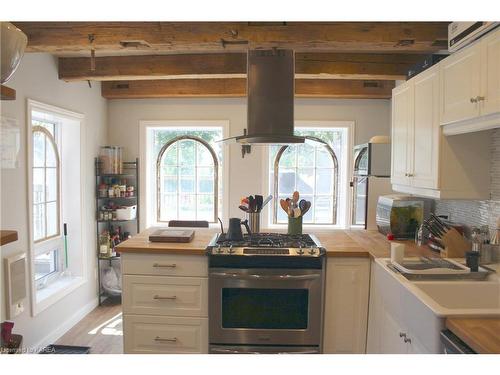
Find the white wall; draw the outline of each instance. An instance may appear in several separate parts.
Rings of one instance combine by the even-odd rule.
[[[124,146],[125,158],[130,160],[139,156],[139,121],[144,120],[228,120],[230,124],[230,136],[241,135],[246,125],[246,99],[165,99],[143,100],[109,100],[108,105],[108,137],[110,144]],[[320,99],[300,99],[295,101],[295,120],[315,120],[319,121],[338,120],[355,121],[355,144],[366,142],[374,135],[390,135],[390,100],[342,100]],[[239,199],[243,196],[260,192],[265,193],[262,189],[263,167],[267,167],[262,158],[262,151],[260,147],[254,147],[251,154],[241,158],[241,148],[236,145],[231,145],[229,155],[229,193],[230,217],[241,217],[243,213],[238,209]]]
[[[2,258],[15,253],[27,251],[28,241],[27,175],[26,164],[26,98],[31,99],[81,113],[85,115],[84,128],[86,152],[83,187],[85,192],[84,200],[85,204],[84,221],[86,237],[83,241],[86,253],[85,258],[88,282],[36,316],[31,318],[29,304],[23,314],[15,319],[15,332],[24,335],[24,347],[30,347],[40,344],[46,344],[46,340],[52,341],[67,328],[77,319],[76,313],[93,308],[97,301],[97,288],[94,270],[96,266],[94,194],[94,158],[98,153],[99,146],[107,143],[106,117],[107,113],[107,101],[100,96],[100,83],[93,83],[90,89],[87,83],[66,83],[58,79],[57,60],[49,54],[30,54],[24,56],[19,68],[7,85],[17,90],[17,100],[8,102],[1,101],[1,114],[7,117],[16,118],[21,129],[21,147],[18,169],[1,169],[1,228],[17,230],[19,234],[19,240],[1,248]],[[5,302],[3,296],[1,297],[3,312]],[[1,317],[5,317],[4,311]]]

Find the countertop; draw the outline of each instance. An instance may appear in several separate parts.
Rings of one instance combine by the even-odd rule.
[[[500,354],[500,318],[446,318],[446,327],[450,330],[476,352],[483,354]]]
[[[3,245],[13,242],[18,240],[18,235],[17,231],[7,230],[0,230],[0,246]]]
[[[327,257],[370,257],[374,258],[383,257],[390,257],[390,247],[389,243],[383,235],[376,231],[358,230],[317,230],[303,231],[306,233],[316,235],[322,245],[327,251]],[[196,228],[194,239],[188,243],[161,243],[149,242],[148,238],[149,234],[155,228],[149,228],[128,240],[123,242],[117,246],[116,250],[121,253],[133,252],[136,253],[152,253],[157,254],[164,253],[194,255],[204,255],[206,247],[214,235],[220,232],[216,229]],[[417,247],[413,241],[403,241],[406,245],[406,252],[407,256],[436,256],[437,253],[433,252],[426,247]]]

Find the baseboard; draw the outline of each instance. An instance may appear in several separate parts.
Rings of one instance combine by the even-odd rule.
[[[35,345],[33,347],[40,350],[44,348],[48,345],[53,344],[76,324],[88,314],[98,306],[98,298],[95,298],[88,303],[75,313],[68,319],[60,324],[56,330],[52,332],[41,340]]]

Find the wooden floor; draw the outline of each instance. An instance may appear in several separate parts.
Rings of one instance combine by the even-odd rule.
[[[73,327],[55,343],[55,344],[82,346],[91,346],[90,354],[119,354],[123,353],[123,348],[122,309],[121,304],[104,304],[98,307],[90,313]]]

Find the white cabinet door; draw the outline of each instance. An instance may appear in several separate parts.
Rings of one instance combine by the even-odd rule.
[[[411,174],[411,185],[416,187],[423,188],[435,189],[439,188],[438,171],[439,173],[439,144],[441,137],[441,131],[439,123],[439,113],[438,108],[439,104],[439,71],[438,67],[434,67],[416,76],[412,81],[414,88],[414,117],[413,132],[414,148],[412,157],[413,163],[413,168]]]
[[[381,338],[381,353],[386,354],[406,354],[408,351],[408,346],[404,339],[403,335],[405,331],[400,324],[390,312],[384,309],[382,317]]]
[[[413,143],[411,131],[413,127],[413,94],[412,85],[405,83],[393,89],[392,106],[392,143],[391,184],[409,185],[408,171],[411,169],[411,162],[410,157],[413,152]]]
[[[431,353],[415,336],[410,333],[409,337],[409,341],[407,343],[407,353],[410,354],[437,354],[435,353]]]
[[[441,74],[441,110],[440,123],[445,124],[468,119],[475,117],[479,115],[479,104],[476,99],[480,94],[481,47],[479,43],[461,51],[457,52],[440,62]]]
[[[325,302],[323,353],[365,353],[368,312],[370,260],[366,258],[327,258]]]
[[[488,36],[483,40],[481,41],[482,53],[481,59],[482,75],[481,79],[482,83],[482,87],[481,92],[484,99],[480,101],[480,107],[481,115],[485,115],[500,112],[500,30],[497,31]]]

